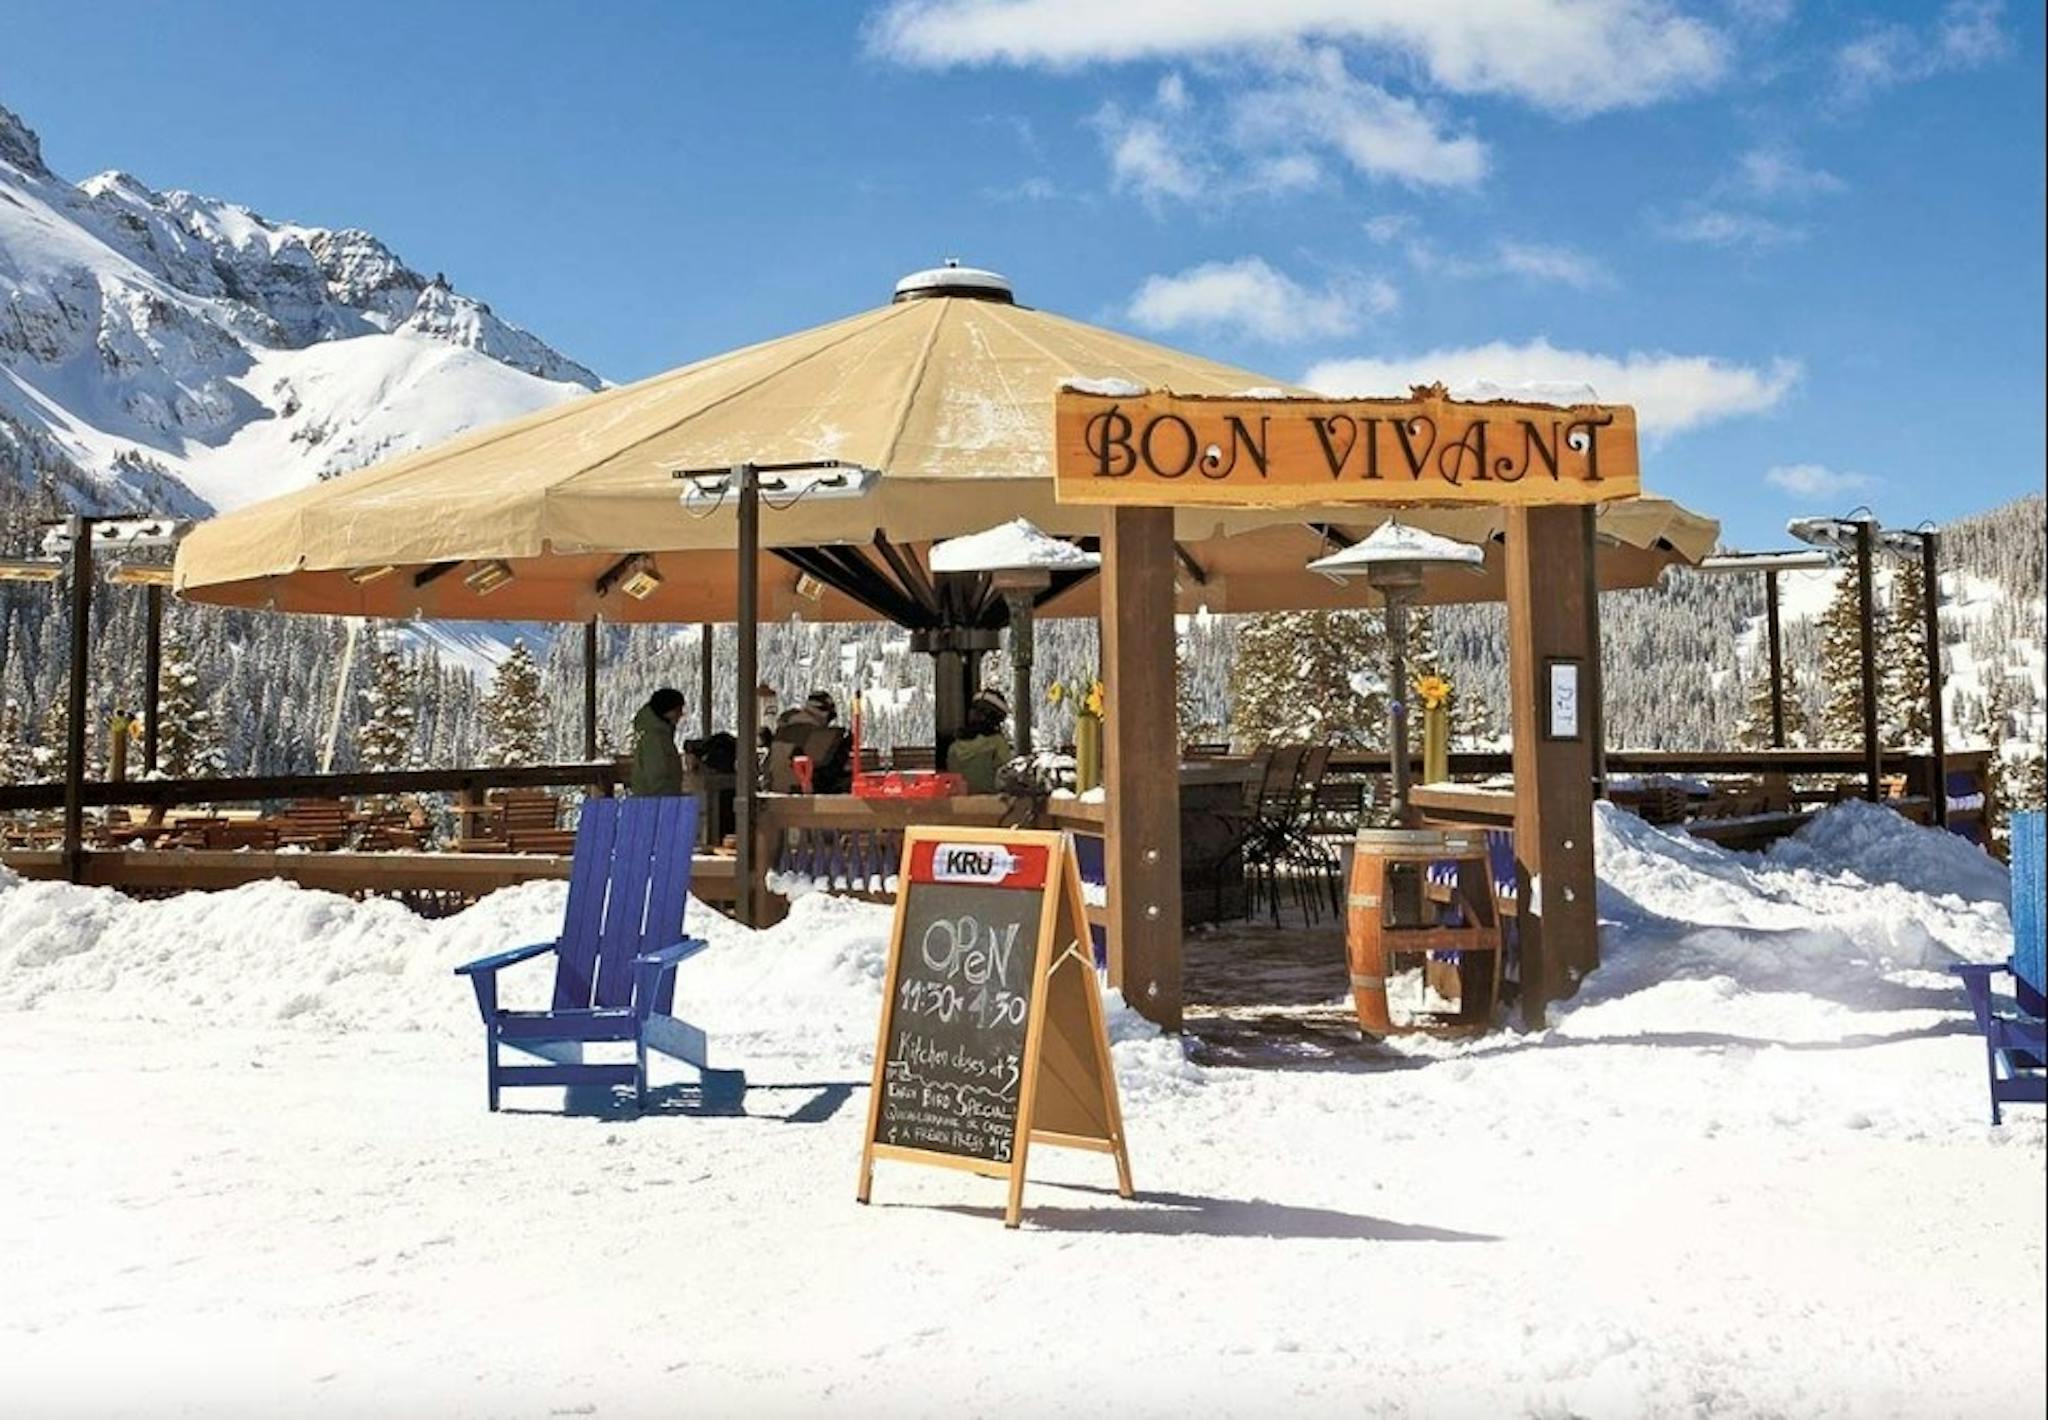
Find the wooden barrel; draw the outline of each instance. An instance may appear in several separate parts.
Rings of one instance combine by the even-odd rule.
[[[1485,937],[1483,930],[1441,927],[1439,909],[1427,899],[1426,876],[1430,863],[1447,859],[1467,859],[1480,852],[1472,834],[1457,831],[1360,829],[1355,842],[1347,898],[1347,957],[1352,990],[1361,1028],[1368,1035],[1383,1036],[1428,1027],[1393,1023],[1389,1009],[1387,988],[1394,950],[1411,951],[1479,944]]]

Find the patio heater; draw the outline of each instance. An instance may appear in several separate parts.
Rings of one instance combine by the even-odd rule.
[[[929,557],[934,574],[989,574],[992,587],[1002,596],[1008,609],[1011,637],[1012,691],[1010,696],[1017,754],[1031,754],[1033,747],[1033,618],[1037,599],[1050,589],[1054,572],[1099,569],[1101,556],[1045,533],[1027,520],[1021,518],[986,530],[934,544]]]
[[[1948,794],[1945,749],[1944,696],[1939,619],[1940,593],[1938,563],[1939,528],[1924,521],[1919,527],[1908,530],[1883,529],[1878,538],[1887,551],[1901,560],[1919,559],[1923,588],[1923,633],[1928,683],[1930,747],[1933,763],[1930,795],[1935,826],[1946,828],[1948,820]]]
[[[1408,608],[1422,588],[1425,575],[1432,569],[1459,568],[1475,573],[1483,569],[1484,549],[1389,520],[1357,545],[1309,563],[1307,567],[1339,583],[1360,575],[1384,600],[1389,647],[1388,704],[1393,812],[1396,823],[1407,823],[1411,771],[1408,742],[1405,640]]]
[[[1872,556],[1877,527],[1875,516],[1866,508],[1859,508],[1845,518],[1817,517],[1794,519],[1787,523],[1787,533],[1808,545],[1836,551],[1853,551],[1857,576],[1863,752],[1866,800],[1877,803],[1881,797],[1882,752],[1879,740]]]

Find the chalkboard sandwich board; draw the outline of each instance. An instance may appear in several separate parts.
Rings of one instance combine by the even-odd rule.
[[[1026,1160],[1032,1142],[1112,1153],[1122,1197],[1132,1197],[1127,1151],[1073,845],[1066,833],[913,826],[905,835],[858,1193],[861,1203],[869,1200],[876,1159],[921,1163],[1009,1179],[1006,1227],[1019,1225]]]

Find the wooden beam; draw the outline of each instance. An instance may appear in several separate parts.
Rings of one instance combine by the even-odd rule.
[[[765,865],[757,864],[754,820],[758,781],[757,768],[759,705],[755,692],[758,678],[759,526],[759,482],[753,465],[741,464],[732,471],[737,488],[738,586],[736,725],[738,768],[735,787],[736,917],[747,926],[756,925],[760,873]]]
[[[1881,798],[1882,754],[1879,729],[1873,567],[1874,522],[1867,516],[1856,521],[1856,558],[1857,566],[1862,745],[1865,774],[1865,799],[1877,803]]]
[[[1182,568],[1198,586],[1207,586],[1208,574],[1182,544],[1175,542],[1174,549],[1176,558]]]
[[[714,681],[715,626],[707,622],[700,625],[700,737],[708,739],[714,731],[714,715],[713,711]]]
[[[163,586],[154,583],[146,585],[145,663],[143,760],[145,775],[154,775],[158,769],[159,746],[159,717],[161,697],[162,630],[163,616]]]
[[[586,760],[595,761],[598,757],[598,723],[597,700],[599,646],[599,629],[597,620],[593,617],[584,624],[583,659],[583,755]]]
[[[1605,721],[1603,643],[1600,630],[1597,566],[1598,547],[1597,508],[1589,506],[1580,509],[1584,549],[1583,570],[1588,652],[1583,691],[1583,707],[1592,754],[1594,797],[1605,797],[1608,772]]]
[[[1110,980],[1137,1011],[1171,1031],[1182,1025],[1182,919],[1177,735],[1171,732],[1175,715],[1173,510],[1117,506],[1105,516],[1100,631],[1108,704],[1106,732],[1107,809],[1105,859],[1108,880]]]
[[[1772,748],[1783,749],[1786,743],[1780,601],[1778,571],[1771,568],[1765,572]]]
[[[1930,745],[1933,763],[1929,793],[1932,800],[1934,821],[1937,826],[1946,828],[1949,820],[1946,778],[1946,756],[1939,609],[1938,533],[1930,528],[1921,534],[1924,626],[1923,636],[1928,678]]]
[[[68,880],[79,883],[83,865],[83,795],[88,705],[88,685],[90,650],[91,587],[93,575],[92,542],[93,523],[74,513],[68,520],[72,544],[70,660],[68,670],[65,796],[63,826],[63,850]]]
[[[1541,1028],[1548,1002],[1572,995],[1580,978],[1599,964],[1592,835],[1593,751],[1583,713],[1576,739],[1548,739],[1549,661],[1576,662],[1583,696],[1594,612],[1587,608],[1585,568],[1587,542],[1579,510],[1568,507],[1518,507],[1508,510],[1505,573],[1508,616],[1515,806],[1515,845],[1523,1020],[1530,1028]]]

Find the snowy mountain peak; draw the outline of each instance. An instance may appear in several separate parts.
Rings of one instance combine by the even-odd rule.
[[[49,479],[82,504],[193,513],[237,505],[601,386],[598,376],[439,277],[424,277],[370,232],[274,221],[246,206],[182,190],[159,190],[127,172],[108,170],[73,187],[44,166],[38,136],[14,114],[0,108],[0,376],[0,467],[0,478]]]

